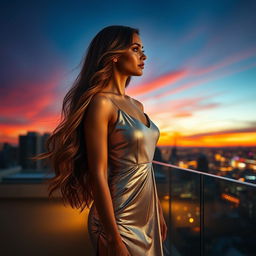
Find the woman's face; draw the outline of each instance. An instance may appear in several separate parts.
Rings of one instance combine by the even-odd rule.
[[[116,65],[117,70],[122,74],[130,76],[139,76],[143,74],[143,68],[145,68],[138,65],[144,64],[145,59],[147,58],[145,54],[144,54],[142,41],[137,33],[133,33],[133,39],[132,43],[127,49],[127,51],[120,56],[118,57],[118,61],[115,63]]]

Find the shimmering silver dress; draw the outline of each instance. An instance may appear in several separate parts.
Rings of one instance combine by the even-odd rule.
[[[160,133],[158,128],[148,116],[145,112],[144,114],[148,121],[147,125],[136,119],[119,108],[112,98],[111,100],[118,107],[118,118],[111,133],[108,138],[108,182],[112,198],[116,221],[123,242],[132,256],[163,256],[163,248],[161,236],[157,196],[157,191],[152,163],[156,144],[159,138]],[[99,218],[94,202],[88,216],[88,231],[94,250],[94,255],[107,255],[106,252],[99,254],[99,246],[103,245],[103,247],[107,247],[106,237],[107,231],[105,231]]]

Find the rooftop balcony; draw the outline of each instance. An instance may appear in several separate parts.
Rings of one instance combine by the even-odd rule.
[[[249,183],[218,176],[165,163],[154,161],[154,168],[159,198],[161,203],[168,228],[167,240],[163,243],[165,256],[196,256],[200,255],[211,256],[237,256],[245,255],[251,256],[256,255],[256,184]],[[88,209],[80,214],[78,210],[63,205],[61,198],[58,194],[52,199],[48,200],[46,185],[42,183],[46,177],[42,174],[23,174],[13,170],[0,176],[1,181],[0,186],[0,241],[1,255],[5,256],[28,255],[49,256],[92,255],[92,249],[87,230]]]

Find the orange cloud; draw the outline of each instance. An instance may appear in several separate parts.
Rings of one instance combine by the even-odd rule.
[[[204,133],[187,136],[185,135],[180,135],[177,141],[177,146],[197,146],[210,147],[233,146],[256,146],[256,128],[245,128],[243,129],[239,129],[219,131],[218,132]],[[161,133],[161,135],[158,143],[160,147],[161,146],[171,145],[174,140],[174,135],[169,133]]]
[[[18,144],[18,135],[27,133],[27,131],[37,131],[43,133],[54,129],[60,117],[60,111],[55,110],[56,106],[56,98],[60,98],[57,92],[57,86],[61,80],[61,72],[56,72],[53,78],[49,78],[49,81],[44,83],[40,82],[29,85],[24,83],[20,85],[14,90],[9,90],[7,95],[1,100],[0,105],[0,142],[9,142],[14,144]]]
[[[174,71],[156,78],[149,82],[144,83],[136,86],[137,87],[132,87],[127,89],[129,93],[129,94],[139,96],[137,95],[148,93],[157,89],[159,89],[167,85],[173,84],[174,83],[186,77],[187,71],[185,70],[181,70],[177,71]]]

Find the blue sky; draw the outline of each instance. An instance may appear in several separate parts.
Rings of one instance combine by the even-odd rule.
[[[2,45],[1,49],[0,120],[0,141],[17,142],[18,135],[32,129],[42,132],[51,130],[57,125],[53,121],[59,116],[62,99],[80,70],[79,64],[92,38],[104,27],[110,25],[126,25],[139,28],[147,57],[143,77],[133,77],[127,93],[144,103],[144,109],[161,130],[159,144],[164,145],[172,143],[174,134],[180,134],[180,145],[188,146],[199,145],[211,146],[218,145],[256,145],[256,116],[255,112],[256,80],[255,70],[256,66],[256,1],[213,1],[122,1],[34,1],[2,2],[1,11]]]

